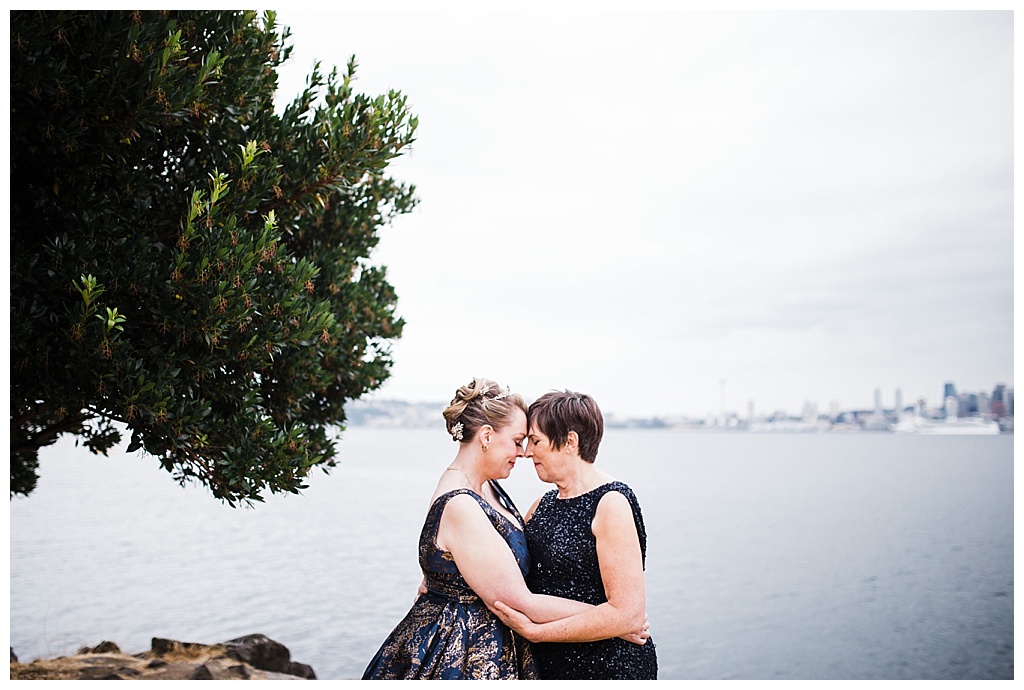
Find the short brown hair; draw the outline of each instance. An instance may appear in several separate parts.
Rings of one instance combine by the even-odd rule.
[[[575,431],[578,437],[580,457],[587,462],[593,463],[596,458],[604,427],[602,414],[596,402],[588,395],[566,390],[560,392],[554,391],[544,394],[530,405],[528,411],[528,423],[535,426],[549,439],[556,450],[563,447],[570,431]]]

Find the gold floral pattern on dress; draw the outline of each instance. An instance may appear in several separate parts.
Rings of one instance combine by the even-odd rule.
[[[517,519],[518,524],[510,521],[469,488],[456,490],[438,497],[428,512],[419,540],[419,559],[428,592],[418,598],[410,610],[385,641],[364,672],[363,679],[537,679],[536,665],[531,644],[506,627],[486,606],[463,579],[450,553],[437,548],[435,539],[441,515],[448,500],[457,495],[469,494],[477,500],[494,527],[509,545],[524,576],[528,572],[530,563],[521,516],[497,482],[491,482],[491,486]]]

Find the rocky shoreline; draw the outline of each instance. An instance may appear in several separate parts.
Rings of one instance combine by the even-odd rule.
[[[10,680],[80,679],[88,680],[315,680],[316,676],[311,666],[291,660],[288,648],[262,634],[253,634],[216,644],[206,644],[183,642],[161,638],[152,638],[150,650],[136,655],[124,654],[114,642],[105,641],[93,647],[83,647],[74,655],[34,661],[27,664],[20,663],[12,647]]]

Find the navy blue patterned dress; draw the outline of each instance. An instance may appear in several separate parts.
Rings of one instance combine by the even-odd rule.
[[[600,499],[611,490],[624,495],[631,505],[644,561],[646,556],[646,532],[639,504],[632,490],[623,482],[613,481],[580,496],[559,500],[556,489],[546,493],[526,526],[526,535],[533,566],[527,578],[528,588],[535,593],[551,595],[598,605],[607,601],[597,556],[596,541],[591,526]],[[541,679],[574,679],[589,680],[612,679],[657,679],[657,660],[654,641],[650,639],[642,646],[617,638],[593,642],[579,643],[536,643],[533,647]]]
[[[419,560],[428,592],[417,599],[409,612],[385,641],[364,672],[363,679],[537,679],[536,667],[530,643],[503,624],[465,582],[449,552],[437,548],[435,540],[443,509],[452,497],[467,493],[477,500],[495,528],[509,545],[524,576],[529,569],[530,563],[521,516],[507,495],[495,481],[490,483],[506,509],[513,513],[519,524],[509,520],[475,492],[468,489],[458,489],[439,496],[429,509],[419,540]]]

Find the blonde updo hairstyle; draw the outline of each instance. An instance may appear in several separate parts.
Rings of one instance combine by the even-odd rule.
[[[481,427],[488,425],[498,431],[510,423],[517,408],[525,414],[528,408],[522,396],[500,387],[494,381],[484,378],[474,378],[471,382],[457,389],[455,396],[443,413],[447,430],[454,440],[466,443],[472,440]]]

